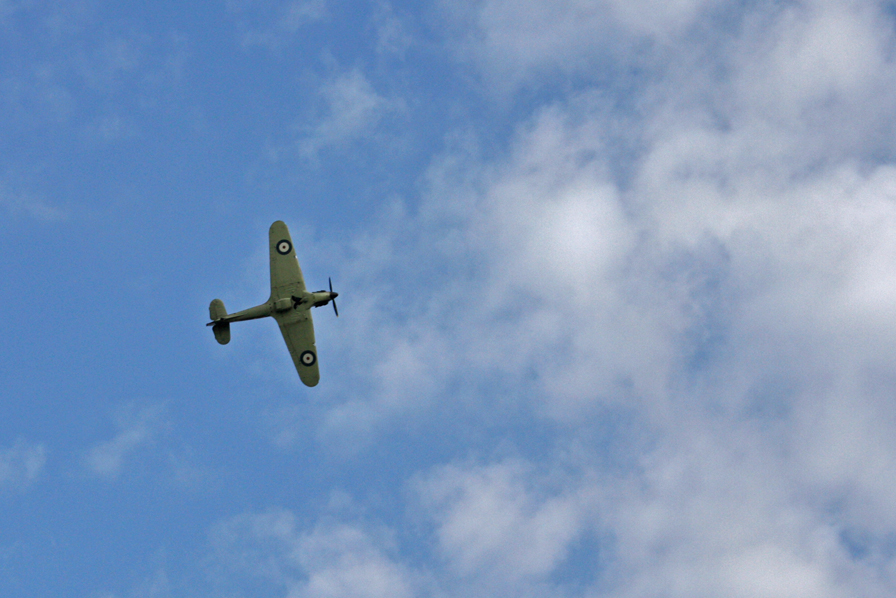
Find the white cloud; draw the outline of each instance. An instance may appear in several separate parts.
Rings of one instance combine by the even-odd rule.
[[[31,444],[22,439],[18,439],[10,448],[0,449],[0,487],[22,488],[35,481],[43,469],[46,462],[46,448],[41,444]]]
[[[886,70],[890,61],[890,32],[875,3],[807,2],[789,7],[778,16],[772,29],[746,38],[757,47],[746,47],[747,55],[740,58],[745,80],[739,90],[745,93],[748,100],[762,107],[789,111],[784,114],[789,118],[800,118],[799,108],[809,102],[826,102],[833,96],[855,100],[862,99],[867,90],[877,88],[880,82],[875,80]],[[892,73],[882,82],[892,85]]]
[[[223,565],[222,583],[229,586],[231,574],[250,572],[251,576],[277,588],[278,594],[290,598],[336,598],[342,596],[354,596],[368,598],[401,598],[415,595],[413,575],[389,556],[389,542],[354,524],[333,521],[321,524],[311,529],[301,529],[292,511],[274,510],[265,513],[240,515],[217,525],[211,534],[217,561]]]
[[[116,426],[119,430],[111,440],[98,444],[89,450],[85,456],[85,464],[92,473],[106,477],[114,477],[120,474],[127,460],[141,449],[152,443],[163,430],[166,424],[163,418],[164,409],[159,405],[138,408],[134,405],[127,405],[117,417]]]
[[[327,0],[227,0],[227,11],[234,15],[240,33],[241,43],[244,47],[261,46],[276,50],[292,39],[301,28],[311,23],[322,20],[328,16]]]
[[[722,0],[674,0],[666,2],[658,0],[609,0],[604,3],[610,8],[612,14],[618,22],[630,32],[636,34],[656,36],[662,38],[681,32],[694,22],[702,11],[727,4]]]
[[[574,488],[546,489],[551,479],[537,474],[521,461],[507,461],[486,466],[448,466],[434,470],[417,484],[417,490],[426,511],[433,520],[438,549],[447,561],[453,574],[493,588],[503,588],[502,593],[520,581],[545,580],[567,556],[571,544],[581,536],[589,525],[588,500]]]
[[[573,0],[560,2],[545,2],[541,0],[487,0],[466,2],[442,2],[441,6],[452,22],[458,38],[455,42],[459,55],[473,61],[486,76],[495,88],[506,91],[547,71],[577,69],[589,64],[595,50],[604,47],[607,34],[608,11],[606,4]]]
[[[404,60],[408,49],[414,45],[415,40],[405,19],[393,9],[390,3],[381,1],[377,4],[373,17],[373,25],[377,34],[377,52],[382,55],[394,56]]]
[[[35,27],[31,46],[9,50],[21,53],[4,69],[0,83],[0,100],[4,127],[31,138],[37,131],[79,137],[78,141],[107,142],[137,136],[145,130],[138,124],[162,104],[169,105],[181,83],[188,54],[184,37],[176,33],[155,37],[145,33],[126,20],[100,17],[97,2],[53,2],[44,7],[28,6],[28,10],[10,17],[10,25],[23,30]],[[40,167],[46,171],[50,156],[46,156]],[[31,18],[34,24],[24,24]]]
[[[292,588],[290,598],[337,598],[343,596],[398,598],[414,596],[413,586],[407,572],[384,553],[365,532],[349,525],[338,525],[328,529],[318,529],[304,537],[299,551],[300,557],[308,573],[307,581]]]
[[[0,206],[13,215],[23,214],[35,219],[48,222],[53,222],[66,219],[68,214],[65,210],[52,205],[35,195],[8,189],[0,182]]]
[[[9,115],[15,117],[14,123],[20,126],[24,124],[49,123],[57,124],[67,122],[75,108],[75,99],[71,89],[61,80],[61,74],[64,70],[60,64],[58,68],[51,65],[37,65],[27,71],[9,74],[0,82],[3,98],[3,104]]]
[[[537,87],[553,81],[556,74],[592,79],[612,69],[634,64],[641,70],[672,61],[693,25],[714,7],[727,4],[722,0],[554,0],[470,0],[463,2],[440,2],[441,7],[449,22],[449,46],[463,60],[471,62],[484,77],[489,92],[500,96],[527,87]]]
[[[105,114],[98,118],[95,122],[91,123],[85,127],[85,132],[92,138],[110,141],[137,137],[140,133],[140,129],[133,119],[119,114]]]
[[[378,93],[360,69],[356,68],[349,71],[338,74],[322,84],[319,90],[321,105],[320,111],[309,118],[312,122],[302,127],[302,137],[299,144],[300,151],[305,157],[314,158],[321,149],[343,146],[371,134],[385,117],[401,109],[401,101],[388,98]]]
[[[172,591],[168,575],[164,569],[159,569],[150,576],[124,594],[112,593],[96,594],[102,598],[169,598],[174,595]]]
[[[800,481],[840,508],[844,524],[865,529],[892,532],[896,527],[896,486],[893,482],[896,469],[893,458],[896,448],[892,433],[896,426],[896,419],[891,408],[893,380],[888,366],[885,373],[839,373],[824,385],[815,385],[801,397],[796,409],[791,443],[795,469],[800,476]]]

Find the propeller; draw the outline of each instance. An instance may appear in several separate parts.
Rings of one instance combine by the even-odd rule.
[[[333,292],[333,288],[331,278],[328,277],[329,286],[330,292],[332,296],[332,299],[331,299],[336,317],[338,317],[338,311],[335,300],[335,297],[338,296],[338,293]]]

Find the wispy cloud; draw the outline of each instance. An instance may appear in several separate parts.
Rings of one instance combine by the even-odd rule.
[[[234,579],[226,572],[251,572],[254,579],[264,581],[266,591],[276,588],[290,598],[335,598],[339,596],[356,596],[368,598],[402,598],[416,595],[413,575],[391,558],[382,541],[360,526],[336,521],[303,530],[292,511],[276,510],[264,513],[240,515],[217,525],[211,534],[217,562],[221,565],[221,584],[232,588]]]
[[[51,130],[66,135],[88,136],[89,140],[112,141],[141,132],[141,116],[156,109],[181,83],[187,56],[184,37],[173,33],[155,37],[123,20],[101,19],[93,2],[66,2],[48,7],[42,18],[32,18],[33,5],[8,18],[25,32],[33,28],[30,52],[18,54],[0,74],[0,104],[4,109],[0,123],[11,131],[20,131],[30,135],[36,130]]]
[[[111,593],[95,594],[101,598],[169,598],[175,595],[172,590],[172,586],[167,573],[163,567],[154,572],[151,576],[136,585],[125,593]]]
[[[479,588],[477,592],[506,595],[513,588],[546,581],[567,557],[573,545],[589,528],[588,501],[571,478],[550,480],[550,476],[541,476],[522,461],[510,459],[484,466],[447,466],[435,469],[416,485],[423,507],[433,521],[438,549],[448,562],[453,574]]]
[[[304,26],[328,17],[327,0],[227,0],[227,11],[234,15],[240,32],[240,42],[245,47],[262,46],[275,51],[286,43]]]
[[[414,45],[415,39],[407,22],[388,2],[378,2],[373,17],[373,25],[377,34],[377,42],[376,49],[379,54],[404,59],[409,48]]]
[[[11,447],[0,449],[0,488],[23,488],[36,480],[43,469],[46,462],[46,448],[41,444],[35,444],[29,443],[23,439],[18,439]]]
[[[299,143],[299,148],[302,155],[313,159],[320,150],[344,147],[361,138],[373,134],[383,119],[389,115],[401,110],[403,105],[400,100],[389,98],[377,92],[359,67],[346,72],[337,74],[322,84],[319,89],[320,107],[319,111],[306,119],[308,123],[301,126],[302,136]]]
[[[639,70],[650,70],[656,62],[666,62],[662,55],[676,51],[675,45],[688,41],[680,39],[711,9],[726,4],[717,0],[687,0],[671,2],[657,2],[653,0],[600,0],[596,1],[564,0],[549,3],[542,0],[466,0],[461,2],[443,1],[438,3],[446,22],[448,48],[463,61],[472,64],[484,81],[487,92],[492,97],[512,94],[522,88],[540,87],[556,81],[557,77],[605,79],[608,69],[624,68],[627,63],[637,64]]]
[[[166,425],[164,418],[164,408],[158,405],[139,408],[134,405],[127,405],[116,419],[117,432],[112,439],[95,446],[88,451],[84,459],[85,464],[92,473],[104,477],[116,477],[121,473],[127,460],[140,450],[154,442]]]
[[[24,183],[12,184],[8,181],[0,180],[0,209],[4,210],[10,215],[18,216],[22,215],[42,221],[49,222],[65,220],[68,214],[65,210],[48,202],[37,193],[26,190]],[[7,179],[20,178],[7,176]]]
[[[40,199],[34,197],[17,195],[12,197],[8,195],[4,197],[0,196],[0,203],[9,213],[16,214],[25,214],[38,220],[47,221],[55,221],[64,220],[67,216],[67,212],[61,209],[48,204]],[[4,191],[0,189],[0,195]]]

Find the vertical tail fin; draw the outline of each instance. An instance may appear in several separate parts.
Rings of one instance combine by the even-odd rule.
[[[209,310],[210,318],[213,322],[218,320],[222,318],[227,315],[226,309],[223,302],[219,299],[215,299],[210,303]]]
[[[213,330],[216,340],[222,345],[227,344],[230,340],[230,329],[229,322],[220,322],[218,321],[227,315],[226,309],[223,302],[219,299],[214,299],[209,306],[209,312],[213,325]]]

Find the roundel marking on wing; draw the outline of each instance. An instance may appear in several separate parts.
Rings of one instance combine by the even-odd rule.
[[[316,361],[316,357],[313,351],[307,350],[300,355],[300,360],[304,366],[312,366]]]
[[[282,255],[286,255],[290,252],[292,247],[290,242],[286,238],[277,243],[276,247],[278,252]]]

